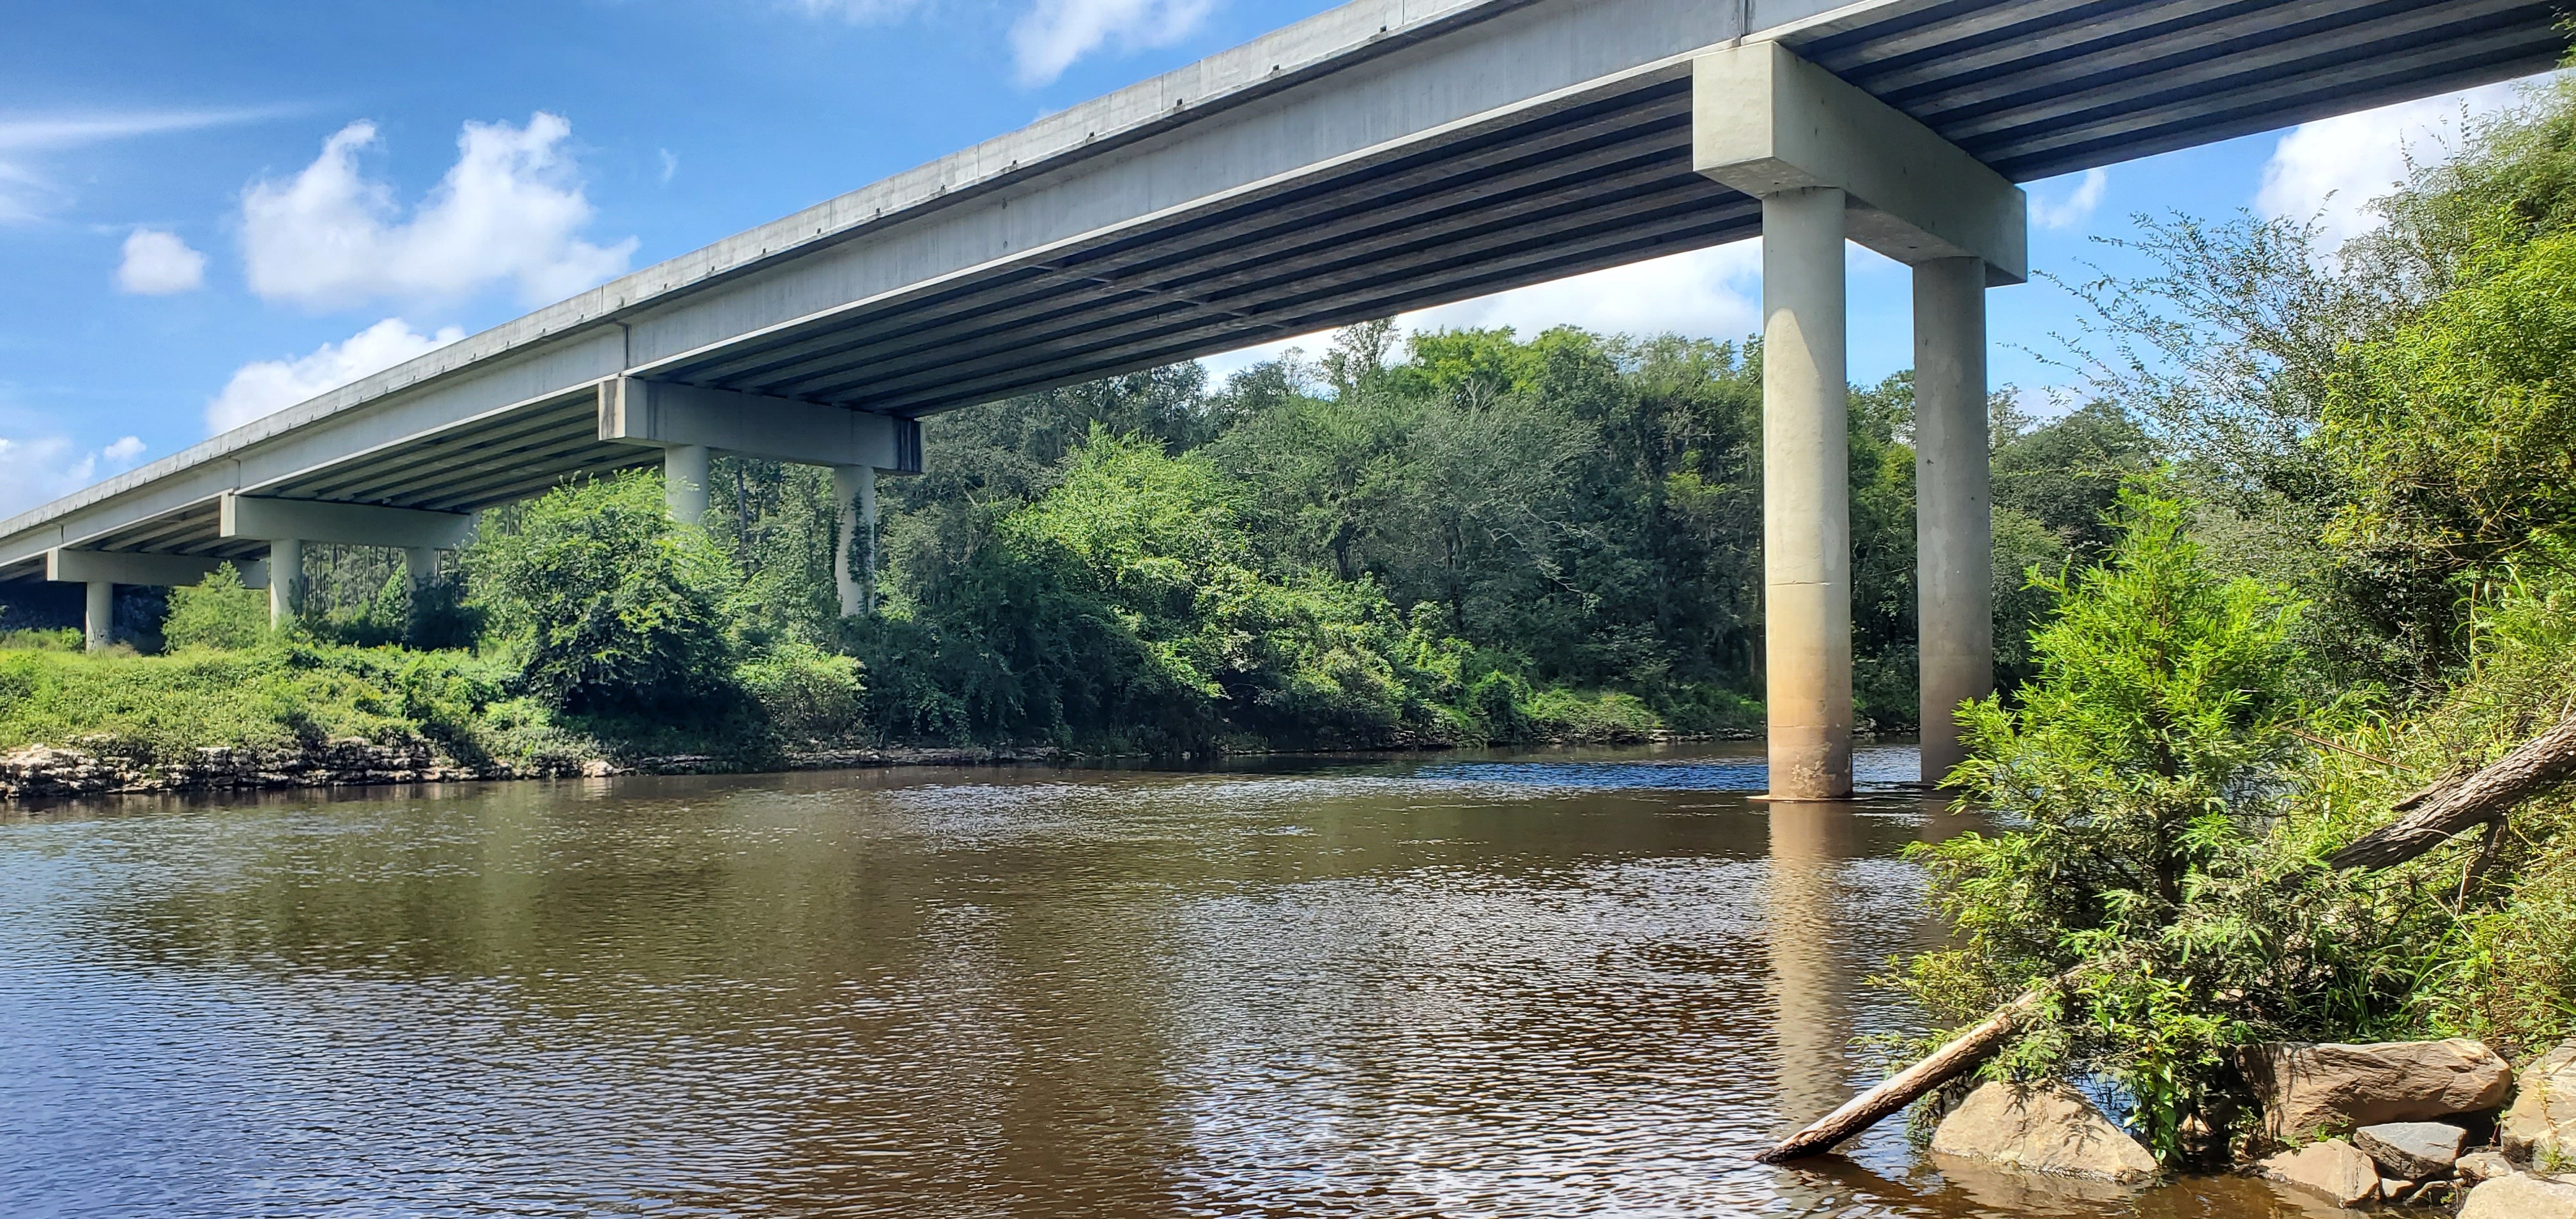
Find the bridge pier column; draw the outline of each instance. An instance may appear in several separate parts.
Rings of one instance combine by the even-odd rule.
[[[298,539],[269,539],[269,585],[271,622],[273,627],[281,627],[302,614],[305,606],[305,581],[302,568],[302,541]]]
[[[1765,615],[1771,791],[1776,799],[1838,799],[1851,792],[1852,685],[1843,244],[1845,238],[1917,268],[1919,438],[1922,689],[1926,776],[1946,771],[1958,752],[1948,713],[1990,682],[1991,625],[1986,615],[1983,287],[2022,282],[2026,274],[2026,199],[2009,181],[1924,125],[1771,41],[1724,48],[1694,58],[1693,157],[1697,171],[1762,202],[1764,249]]]
[[[1763,196],[1763,389],[1766,690],[1770,795],[1783,799],[1838,799],[1851,793],[1852,690],[1846,355],[1845,190],[1814,186]]]
[[[1960,704],[1993,693],[1992,538],[1986,355],[1986,266],[1980,258],[1931,259],[1914,265],[1915,380],[1914,395],[1917,490],[1918,611],[1921,781],[1936,784],[1965,757],[1955,716]]]
[[[107,580],[89,580],[85,584],[84,642],[87,651],[102,651],[111,645],[114,583]]]
[[[674,522],[689,525],[702,525],[707,506],[710,471],[710,449],[703,445],[674,445],[662,449],[667,511]]]
[[[875,467],[863,464],[832,467],[832,481],[838,516],[835,573],[841,614],[847,616],[870,614],[874,609],[878,513]]]

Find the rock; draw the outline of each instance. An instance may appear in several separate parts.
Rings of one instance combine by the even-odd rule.
[[[2331,1139],[2264,1159],[2259,1166],[2263,1176],[2323,1197],[2340,1206],[2351,1207],[2380,1198],[2380,1177],[2373,1160],[2342,1139]]]
[[[2576,1185],[2555,1182],[2528,1175],[2517,1174],[2485,1181],[2472,1189],[2458,1219],[2576,1219]]]
[[[2576,1169],[2576,1040],[2569,1040],[2549,1052],[2522,1070],[2515,1100],[2500,1122],[2498,1136],[2508,1157],[2528,1160],[2542,1172]]]
[[[2460,1179],[2473,1183],[2510,1175],[2516,1171],[2512,1163],[2500,1152],[2487,1150],[2468,1153],[2456,1161],[2455,1172]]]
[[[2366,1126],[2354,1131],[2352,1142],[2390,1175],[2416,1180],[2450,1176],[2468,1135],[2460,1126],[2427,1122],[2400,1122]]]
[[[2396,1122],[2425,1121],[2497,1108],[2512,1088],[2513,1074],[2504,1060],[2476,1040],[2456,1039],[2357,1045],[2286,1043],[2249,1047],[2240,1055],[2240,1065],[2262,1100],[2271,1136],[2285,1142],[2303,1141],[2329,1131]]]
[[[2000,1081],[1983,1084],[1941,1122],[1930,1147],[1936,1152],[2024,1170],[2076,1175],[2123,1183],[2143,1181],[2155,1176],[2159,1167],[2149,1151],[2102,1115],[2082,1094],[2060,1083],[2022,1089]]]

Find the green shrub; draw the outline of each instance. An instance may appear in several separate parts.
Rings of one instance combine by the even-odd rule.
[[[79,628],[60,628],[56,629],[28,629],[0,631],[0,650],[41,651],[65,652],[82,650],[85,645],[84,634]]]
[[[564,486],[524,505],[512,520],[484,531],[464,556],[476,603],[489,615],[492,638],[519,662],[524,687],[557,708],[577,714],[708,723],[731,712],[739,694],[730,678],[736,651],[725,608],[736,582],[730,565],[699,529],[676,527],[668,519],[659,479],[633,472]]]
[[[850,739],[866,731],[866,702],[860,662],[852,657],[830,653],[804,643],[788,641],[740,667],[737,678],[765,716],[772,730],[794,739],[830,741]]]
[[[1647,740],[1663,729],[1663,723],[1650,707],[1634,696],[1621,692],[1604,692],[1588,695],[1558,688],[1540,690],[1530,699],[1526,714],[1537,738],[1558,743],[1624,743]]]
[[[265,590],[245,588],[234,564],[224,563],[197,585],[170,589],[170,609],[161,629],[167,648],[174,651],[191,649],[242,650],[254,648],[270,640],[269,597]]]

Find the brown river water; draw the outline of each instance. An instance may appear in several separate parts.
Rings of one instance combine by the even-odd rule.
[[[1756,747],[1265,762],[1215,773],[999,768],[577,781],[205,800],[129,800],[0,813],[0,1215],[1797,1216],[2119,1215],[2240,1217],[2324,1213],[2248,1180],[2193,1181],[2141,1192],[2012,1178],[1929,1161],[1890,1123],[1842,1157],[1787,1170],[1751,1164],[1754,1151],[1877,1077],[1853,1038],[1915,1028],[1920,1017],[1864,980],[1887,956],[1935,936],[1902,847],[1978,825],[1891,785],[1914,771],[1910,748],[1868,750],[1859,769],[1876,792],[1853,806],[1762,809]]]

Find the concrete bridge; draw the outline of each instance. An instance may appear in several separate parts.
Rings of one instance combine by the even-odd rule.
[[[471,514],[583,474],[662,464],[675,516],[703,511],[708,453],[719,450],[833,467],[843,508],[839,574],[845,611],[868,607],[876,472],[918,470],[920,416],[1634,261],[1764,234],[1767,644],[1773,795],[1833,799],[1850,790],[1849,552],[1844,459],[1844,240],[1857,241],[1915,267],[1925,773],[1935,777],[1957,756],[1949,711],[1991,687],[1983,291],[2024,277],[2024,201],[2015,183],[2537,71],[2566,50],[2550,6],[2525,0],[1405,0],[1362,0],[551,306],[0,523],[0,579],[87,583],[92,644],[103,644],[113,585],[187,583],[226,559],[251,564],[281,615],[300,605],[300,546],[311,541],[403,547],[415,573],[470,532]]]

